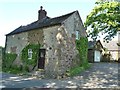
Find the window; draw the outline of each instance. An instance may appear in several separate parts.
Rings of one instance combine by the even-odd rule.
[[[80,38],[78,29],[76,32],[76,39],[79,39]]]
[[[33,49],[28,49],[28,59],[32,59],[32,52],[33,54],[32,50]]]

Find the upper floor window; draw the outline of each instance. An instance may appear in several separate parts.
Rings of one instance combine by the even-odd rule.
[[[32,59],[32,52],[33,54],[32,50],[33,49],[28,49],[28,59]]]
[[[80,37],[79,32],[80,31],[76,30],[76,39],[79,39]]]

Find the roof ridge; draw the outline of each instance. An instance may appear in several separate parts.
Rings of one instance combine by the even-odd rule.
[[[78,10],[75,11],[62,15],[52,18],[49,19],[52,19],[58,18],[71,15],[76,12],[78,12]]]
[[[6,37],[8,35],[13,35],[19,33],[24,32],[35,29],[40,28],[49,27],[49,26],[61,24],[61,23],[74,13],[79,11],[76,11],[78,10],[71,12],[70,13],[59,16],[52,18],[41,20],[43,21],[38,20],[26,25],[21,26],[17,28],[11,32],[7,34],[6,33]]]

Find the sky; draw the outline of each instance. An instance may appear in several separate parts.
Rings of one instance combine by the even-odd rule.
[[[83,22],[84,23],[86,19],[86,17],[91,11],[94,7],[95,5],[95,1],[97,0],[0,0],[0,31],[0,46],[5,46],[5,35],[14,30],[20,26],[22,25],[26,25],[31,23],[37,20],[38,18],[38,11],[40,8],[40,6],[43,6],[43,10],[44,8],[47,12],[47,16],[51,17],[51,18],[59,16],[72,12],[76,10],[78,10],[80,15]]]

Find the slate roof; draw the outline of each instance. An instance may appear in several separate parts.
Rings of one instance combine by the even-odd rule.
[[[95,45],[95,41],[89,41],[88,44],[88,49],[92,49]]]
[[[101,44],[100,40],[96,41],[89,41],[88,44],[88,49],[93,49],[97,42],[100,42],[100,43],[103,49],[103,47],[102,42]]]
[[[60,24],[70,16],[74,13],[79,11],[75,11],[70,13],[69,13],[65,15],[59,16],[60,17],[51,18],[47,17],[41,20],[38,20],[32,23],[25,26],[21,26],[11,32],[6,35],[6,36],[11,35],[17,34],[23,32],[29,31],[35,29],[47,27],[55,25],[59,25]]]

